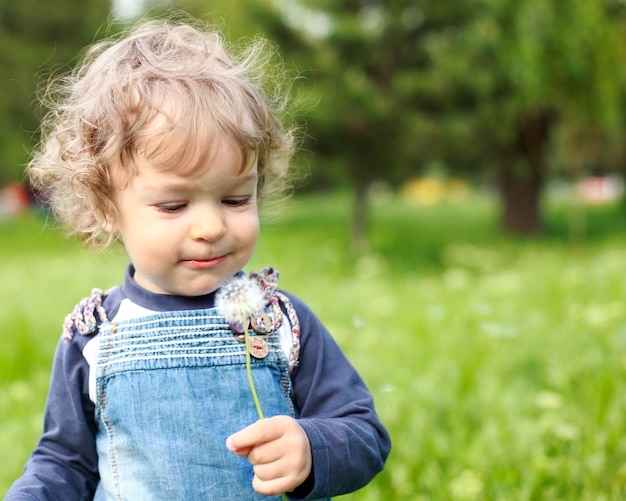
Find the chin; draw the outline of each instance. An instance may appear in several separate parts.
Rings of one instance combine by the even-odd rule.
[[[199,287],[190,288],[186,290],[182,290],[178,295],[189,297],[196,297],[210,294],[219,288],[219,284],[211,284],[213,285],[208,285],[204,287],[201,286]]]

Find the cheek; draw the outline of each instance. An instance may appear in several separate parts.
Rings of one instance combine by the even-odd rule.
[[[256,243],[258,239],[260,232],[260,222],[258,216],[253,218],[250,223],[250,239]]]
[[[129,253],[138,252],[144,255],[148,253],[156,255],[160,255],[171,249],[172,245],[176,238],[174,232],[170,227],[166,231],[152,221],[144,221],[140,218],[128,222],[120,227],[120,234],[125,245]]]
[[[260,225],[258,217],[254,217],[252,214],[244,218],[240,218],[237,222],[233,221],[231,232],[232,236],[238,241],[240,246],[248,248],[248,250],[252,252],[257,243],[260,231]]]

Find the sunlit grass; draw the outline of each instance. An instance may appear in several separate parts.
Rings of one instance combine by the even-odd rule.
[[[281,269],[280,285],[303,298],[322,318],[373,391],[379,413],[393,435],[394,447],[386,469],[367,488],[344,498],[358,500],[618,500],[626,497],[626,306],[626,249],[625,226],[618,207],[590,209],[585,217],[591,239],[569,238],[566,211],[561,207],[550,207],[548,222],[551,234],[543,239],[508,240],[498,234],[494,200],[479,196],[460,205],[410,207],[395,199],[378,202],[371,211],[372,249],[361,257],[350,256],[345,235],[347,200],[343,195],[297,198],[288,205],[288,217],[266,229],[251,267],[274,265]],[[17,222],[0,224],[1,330],[3,349],[0,354],[0,451],[5,466],[0,473],[0,496],[18,475],[39,434],[51,359],[65,313],[95,286],[105,288],[121,281],[126,257],[118,251],[96,257],[54,231],[41,231],[42,220],[29,216]]]

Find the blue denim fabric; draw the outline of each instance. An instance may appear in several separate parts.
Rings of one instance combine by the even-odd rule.
[[[245,345],[236,339],[223,318],[214,309],[161,313],[115,324],[105,323],[100,327],[100,344],[96,378],[97,390],[96,419],[99,425],[96,439],[101,480],[95,496],[96,500],[254,500],[281,499],[259,495],[251,487],[252,469],[246,458],[239,457],[224,447],[227,436],[258,420],[245,368]],[[295,416],[287,364],[276,333],[266,335],[270,354],[265,359],[252,359],[253,377],[265,417],[281,414]]]

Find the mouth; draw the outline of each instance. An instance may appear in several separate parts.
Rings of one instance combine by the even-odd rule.
[[[185,265],[193,269],[208,269],[219,266],[221,264],[227,259],[227,255],[224,255],[213,258],[207,259],[194,259],[182,260],[181,262]]]

